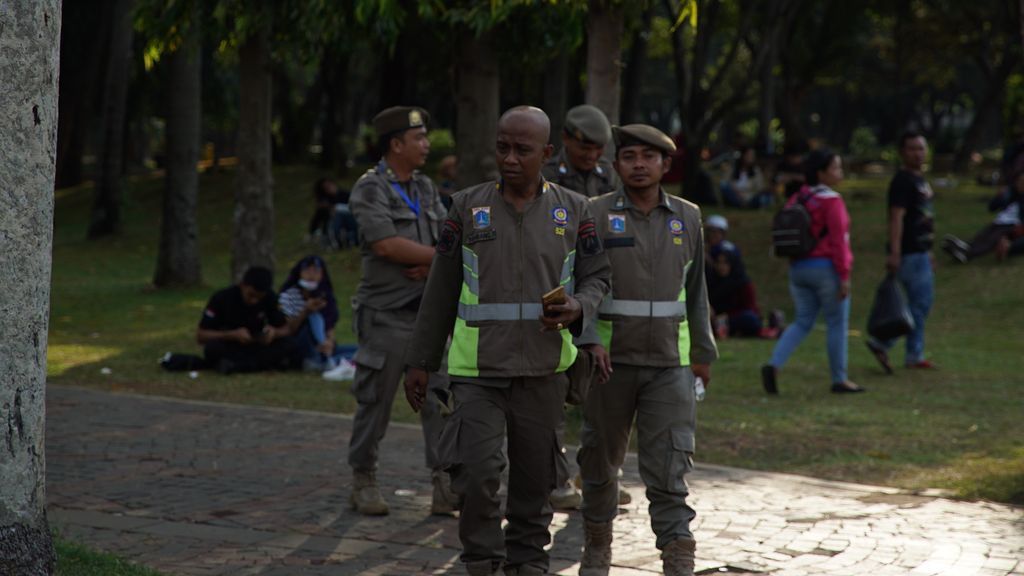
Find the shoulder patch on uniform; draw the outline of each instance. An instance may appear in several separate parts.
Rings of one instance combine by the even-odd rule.
[[[589,218],[581,223],[578,230],[578,239],[580,255],[583,257],[589,257],[598,255],[603,252],[603,246],[597,232],[597,228],[593,218]]]
[[[437,253],[447,257],[451,257],[460,243],[461,239],[462,228],[460,224],[449,217],[444,223],[438,244],[436,248]]]

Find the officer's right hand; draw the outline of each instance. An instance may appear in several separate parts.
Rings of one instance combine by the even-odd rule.
[[[244,328],[238,328],[231,332],[232,339],[241,344],[248,344],[252,343],[253,339],[251,334],[248,329],[243,327]]]
[[[414,411],[418,413],[424,404],[428,382],[428,373],[424,370],[417,368],[409,367],[406,372],[404,383],[405,392],[407,400]]]
[[[609,354],[602,344],[589,344],[582,347],[590,352],[593,356],[600,371],[597,380],[598,384],[603,384],[608,381],[613,370]]]

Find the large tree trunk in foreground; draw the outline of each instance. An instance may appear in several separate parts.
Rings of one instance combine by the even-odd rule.
[[[132,44],[132,0],[116,0],[112,13],[113,23],[103,95],[103,130],[100,153],[100,173],[96,188],[91,221],[87,236],[94,238],[113,234],[119,230],[121,222],[123,154],[129,68]]]
[[[249,266],[263,266],[274,270],[273,242],[273,224],[274,216],[271,165],[271,106],[272,92],[269,33],[265,30],[253,34],[241,46],[239,51],[241,100],[240,104],[238,145],[239,167],[236,186],[231,270],[233,279],[238,281]]]
[[[456,58],[457,76],[456,102],[457,106],[456,139],[458,163],[457,187],[462,188],[496,178],[495,150],[497,125],[499,113],[499,78],[497,61],[488,40],[476,37],[471,33],[462,33]]]
[[[166,174],[159,248],[154,283],[158,286],[178,285],[182,286],[197,285],[201,282],[196,209],[199,185],[197,167],[200,151],[201,97],[201,65],[199,19],[192,17],[185,41],[168,59]]]
[[[58,96],[58,61],[61,14],[59,0],[8,0],[0,11],[0,82],[4,95],[0,100],[0,179],[0,267],[0,291],[5,305],[0,306],[0,502],[0,574],[39,576],[53,574],[55,558],[45,511],[45,467],[44,454],[46,358],[49,308]]]
[[[585,102],[595,106],[603,111],[611,124],[618,124],[620,104],[621,42],[623,31],[623,16],[621,8],[613,7],[605,0],[591,0],[586,24],[587,42],[587,79],[585,97]]]

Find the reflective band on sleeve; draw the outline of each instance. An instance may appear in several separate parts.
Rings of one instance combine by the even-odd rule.
[[[564,288],[569,296],[574,294],[574,264],[576,251],[574,250],[568,253],[564,260],[561,275],[560,283]]]
[[[650,301],[605,299],[599,307],[600,314],[636,317],[653,317],[657,318],[686,317],[686,301]]]
[[[492,320],[497,321],[537,320],[543,313],[542,305],[537,303],[490,303],[470,305],[460,302],[458,308],[458,317],[468,322],[475,322]]]

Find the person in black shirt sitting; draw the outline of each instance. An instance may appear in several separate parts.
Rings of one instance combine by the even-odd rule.
[[[301,352],[291,336],[287,319],[277,306],[277,299],[272,289],[272,272],[266,268],[253,266],[246,271],[240,283],[217,292],[210,298],[199,324],[196,335],[198,343],[203,346],[206,365],[225,373],[294,369],[301,366]]]

